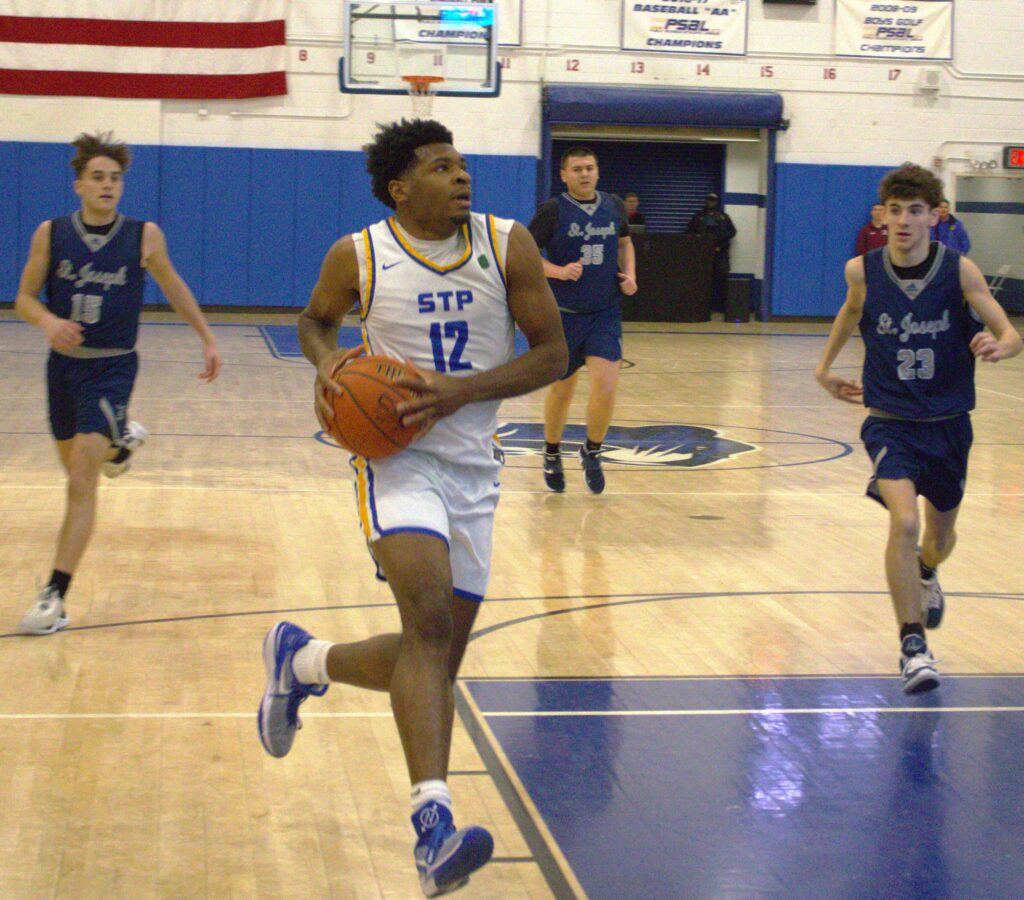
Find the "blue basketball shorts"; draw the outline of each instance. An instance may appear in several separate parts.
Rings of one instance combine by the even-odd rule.
[[[941,513],[958,507],[964,496],[969,452],[974,438],[970,415],[965,414],[935,422],[918,422],[869,416],[862,425],[861,436],[874,468],[866,494],[884,505],[877,487],[877,479],[910,479],[914,484],[918,495],[926,497]]]
[[[47,380],[50,427],[54,438],[59,441],[72,439],[76,434],[98,433],[107,435],[113,441],[119,440],[126,426],[128,405],[138,370],[138,355],[134,352],[110,357],[84,358],[69,357],[52,351],[47,362]]]
[[[388,535],[404,532],[424,533],[440,538],[448,546],[455,594],[468,600],[483,601],[490,575],[494,517],[500,493],[500,467],[461,465],[442,460],[432,454],[407,448],[392,457],[373,461],[356,456],[350,460],[355,476],[355,491],[360,524],[372,555],[375,542]],[[378,565],[378,577],[386,581]]]
[[[588,356],[595,356],[614,362],[622,360],[622,323],[620,306],[617,304],[598,311],[590,313],[569,313],[562,311],[561,317],[569,354],[569,362],[563,379],[568,378],[584,365]]]

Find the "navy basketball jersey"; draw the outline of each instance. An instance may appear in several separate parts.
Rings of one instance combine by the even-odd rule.
[[[105,235],[89,233],[83,224],[80,211],[51,221],[50,265],[45,287],[49,309],[57,316],[81,323],[83,327],[83,347],[132,349],[136,341],[143,297],[144,271],[141,265],[141,244],[144,222],[118,215],[110,231]]]
[[[866,299],[859,328],[865,345],[863,380],[865,405],[907,418],[928,418],[969,412],[975,406],[974,360],[968,343],[983,327],[965,301],[960,282],[960,255],[939,244],[933,263],[921,279],[901,280],[893,267],[887,246],[865,254]]]
[[[575,312],[594,312],[617,304],[621,298],[618,279],[618,243],[620,235],[629,231],[624,223],[625,209],[621,200],[613,195],[597,192],[596,204],[581,203],[565,192],[555,199],[558,209],[557,223],[545,249],[549,262],[561,266],[580,261],[583,266],[582,276],[576,281],[549,279],[558,307]]]

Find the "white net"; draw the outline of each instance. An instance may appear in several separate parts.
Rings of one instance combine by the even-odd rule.
[[[424,119],[431,117],[433,102],[437,87],[444,79],[436,76],[402,76],[407,84],[412,104],[413,118]]]

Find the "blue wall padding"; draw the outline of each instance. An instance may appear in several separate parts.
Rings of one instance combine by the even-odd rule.
[[[773,218],[775,233],[772,303],[771,314],[778,316],[834,316],[845,299],[844,265],[854,255],[857,231],[870,219],[870,208],[876,202],[878,185],[890,167],[796,164],[779,164],[777,168],[776,200]]]
[[[335,240],[391,213],[373,197],[362,151],[329,151],[137,146],[120,210],[130,216],[157,222],[165,233],[174,265],[203,305],[304,306],[316,281],[324,255]],[[0,299],[13,301],[33,231],[39,223],[77,209],[80,203],[72,188],[71,149],[67,144],[0,142]],[[474,209],[529,222],[535,207],[537,163],[533,156],[468,156],[469,169],[474,182]],[[147,278],[146,303],[164,302],[160,290]]]

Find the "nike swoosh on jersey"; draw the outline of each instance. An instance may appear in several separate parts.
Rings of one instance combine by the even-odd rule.
[[[402,260],[389,264],[382,264],[382,271],[386,271],[404,262],[404,260]]]

